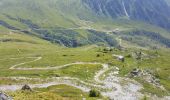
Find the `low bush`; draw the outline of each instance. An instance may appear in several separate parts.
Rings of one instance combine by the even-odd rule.
[[[92,89],[91,91],[90,89],[89,96],[92,97],[100,97],[101,93],[100,95],[100,92],[94,89]]]

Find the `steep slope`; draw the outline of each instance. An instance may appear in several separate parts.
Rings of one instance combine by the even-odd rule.
[[[31,0],[16,0],[18,1],[10,0],[2,0],[0,1],[1,3],[0,7],[1,9],[1,13],[7,15],[11,16],[15,18],[19,17],[20,18],[32,20],[35,23],[42,26],[47,27],[58,26],[58,25],[62,27],[62,26],[66,27],[75,26],[75,25],[76,24],[69,19],[73,18],[76,20],[77,17],[71,17],[72,15],[67,16],[64,14],[67,14],[67,8],[75,15],[74,10],[74,9],[69,9],[70,7],[67,6],[67,2],[69,5],[69,1],[68,0],[63,3],[62,0],[60,3],[59,0],[53,0],[47,1],[35,0],[37,1]],[[75,9],[80,7],[81,6],[78,1],[77,3],[76,1],[77,5],[76,7],[75,5]],[[76,0],[72,0],[72,2],[70,2],[70,6],[72,5],[71,3],[75,3],[75,1]],[[83,9],[79,10],[82,11],[86,11]],[[62,9],[63,6],[66,9]]]
[[[144,87],[140,92],[145,95],[150,96],[155,95],[153,99],[157,99],[156,95],[161,97],[162,96],[170,95],[169,75],[170,71],[169,68],[170,50],[165,48],[170,48],[170,33],[167,28],[168,26],[169,15],[168,10],[164,9],[162,6],[168,7],[166,3],[159,0],[159,4],[154,2],[154,0],[104,0],[91,0],[87,1],[81,0],[0,0],[0,67],[1,71],[0,76],[0,84],[1,88],[6,89],[6,86],[15,89],[16,84],[34,84],[39,87],[46,86],[41,89],[37,88],[32,90],[39,91],[36,93],[19,91],[11,95],[15,98],[43,98],[51,98],[56,99],[60,94],[65,97],[72,97],[70,99],[77,99],[84,98],[88,99],[88,95],[76,89],[65,86],[55,88],[56,86],[49,87],[46,85],[54,85],[63,81],[67,85],[75,86],[83,90],[87,86],[88,91],[93,88],[100,86],[105,95],[111,97],[132,99],[128,96],[134,97],[134,95],[138,90],[138,83],[133,84],[129,84],[127,76],[135,69],[141,71],[146,78],[141,76],[133,78],[141,83]],[[125,58],[121,61],[117,59],[119,55]],[[116,46],[119,48],[110,48],[107,46]],[[69,80],[73,80],[74,84],[69,83]],[[74,98],[74,95],[80,95],[80,97]],[[121,46],[128,47],[122,50]],[[123,78],[116,77],[120,74]],[[90,99],[101,99],[99,98],[89,98]],[[68,48],[70,47],[78,47],[76,48]],[[44,84],[49,81],[51,83]],[[91,44],[97,44],[98,46]],[[115,54],[117,57],[113,57]],[[111,94],[110,91],[114,91]]]
[[[107,16],[111,16],[113,19],[123,17],[125,17],[132,20],[137,20],[142,21],[156,25],[160,26],[164,28],[169,29],[170,27],[170,17],[169,19],[170,13],[170,8],[165,1],[166,0],[84,0],[84,2],[88,4],[90,8],[96,12],[98,14],[103,14]]]
[[[35,0],[21,0],[15,1],[11,0],[5,1],[7,0],[1,0],[1,4],[0,8],[3,9],[0,11],[1,15],[0,16],[2,20],[0,20],[0,24],[10,29],[14,30],[18,30],[27,33],[34,33],[40,37],[44,39],[49,40],[55,43],[59,43],[66,46],[71,47],[75,47],[88,44],[101,43],[105,43],[109,45],[115,43],[115,42],[114,38],[110,38],[107,34],[100,32],[103,36],[103,37],[98,36],[87,30],[89,28],[86,28],[86,23],[90,23],[90,21],[94,21],[99,19],[96,15],[92,14],[94,13],[88,9],[85,8],[81,0],[64,0],[66,1],[57,0],[43,1],[39,0],[33,1]],[[85,29],[80,28],[81,26],[85,26]],[[91,37],[92,35],[94,38],[93,40]],[[86,32],[82,32],[82,31],[86,30],[84,31]],[[111,41],[112,43],[109,42]]]
[[[154,47],[155,45],[159,47],[170,47],[169,43],[170,39],[170,34],[167,30],[163,29],[169,27],[169,17],[166,17],[169,15],[168,10],[166,10],[166,14],[163,10],[168,9],[167,4],[163,1],[159,1],[156,3],[152,1],[130,0],[128,2],[125,0],[63,0],[27,0],[0,0],[0,20],[1,30],[5,28],[10,29],[9,31],[18,31],[23,32],[27,34],[32,34],[43,39],[69,47],[76,47],[86,45],[94,44],[112,46],[118,46],[119,44],[118,38],[122,39],[125,43],[129,42],[127,46],[136,44],[134,45],[149,47]],[[135,31],[144,32],[143,35],[136,34],[136,38],[128,39],[132,37],[130,34],[131,33],[139,33]],[[148,37],[147,33],[155,33],[156,35]],[[158,35],[158,42],[154,37]],[[149,13],[152,9],[153,14]],[[158,13],[158,16],[152,16]],[[130,33],[125,35],[124,33]],[[164,8],[160,6],[165,6]],[[124,34],[118,34],[119,33],[123,33]],[[157,27],[159,26],[164,28]],[[140,41],[138,41],[140,37]]]

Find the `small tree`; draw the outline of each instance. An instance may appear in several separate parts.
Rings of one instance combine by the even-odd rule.
[[[91,91],[90,89],[89,96],[92,97],[100,97],[101,93],[100,95],[100,92],[94,89],[92,89]]]
[[[132,57],[131,54],[126,55],[127,58],[131,58]]]
[[[100,57],[100,54],[97,54],[96,57]]]

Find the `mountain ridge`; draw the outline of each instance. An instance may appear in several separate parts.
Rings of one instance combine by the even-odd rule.
[[[123,0],[90,0],[63,0],[65,1],[57,0],[52,0],[48,1],[40,0],[35,1],[31,0],[28,1],[24,0],[12,1],[14,0],[1,0],[0,8],[2,9],[0,12],[0,21],[1,26],[5,27],[11,30],[23,32],[27,34],[33,34],[43,39],[69,47],[75,47],[93,44],[112,46],[119,46],[118,41],[115,39],[118,37],[123,37],[122,40],[131,36],[125,34],[121,35],[116,33],[125,33],[134,32],[134,30],[139,30],[139,32],[146,32],[140,38],[146,45],[146,47],[152,47],[157,41],[151,37],[147,37],[147,31],[148,32],[158,34],[158,39],[162,37],[168,42],[158,42],[158,47],[164,45],[165,47],[169,47],[170,34],[167,29],[169,26],[169,18],[166,17],[170,14],[168,9],[167,12],[169,13],[161,12],[164,14],[158,18],[152,19],[152,17],[145,16],[145,12],[140,14],[142,14],[142,19],[137,19],[138,17],[133,19],[136,15],[140,16],[139,12],[146,8],[148,13],[150,7],[149,5],[152,4],[154,9],[152,9],[154,14],[158,14],[157,9],[162,5],[166,5],[166,6],[158,11],[162,11],[166,8],[168,8],[166,3],[163,1],[157,0],[164,3],[157,4],[159,3],[151,3],[154,1],[142,1],[149,4],[145,7],[141,8],[142,6],[132,9],[133,8],[137,6],[142,0],[131,0],[127,1]],[[124,42],[133,42],[136,41],[136,44],[140,46],[140,42],[138,43],[136,38],[132,41],[129,39],[124,40]],[[151,42],[151,44],[147,44],[144,39],[146,36],[148,42]],[[130,13],[129,8],[133,10]],[[165,15],[166,19],[161,17]],[[150,40],[154,40],[153,44]],[[137,3],[133,2],[136,1]],[[156,20],[161,19],[162,20]]]
[[[170,13],[170,8],[166,2],[165,0],[129,0],[93,0],[84,0],[84,2],[88,4],[90,8],[96,12],[97,14],[101,14],[101,13],[107,16],[111,16],[113,19],[121,17],[126,17],[131,20],[137,20],[146,22],[152,24],[157,25],[166,29],[169,29],[170,27],[170,17],[169,19]]]

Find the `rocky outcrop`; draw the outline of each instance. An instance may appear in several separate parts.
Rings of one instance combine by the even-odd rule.
[[[162,85],[161,87],[160,80],[157,78],[156,78],[152,71],[148,70],[143,70],[136,68],[134,68],[129,74],[130,77],[139,77],[143,80],[151,84],[152,84],[157,87],[164,89]]]
[[[159,26],[160,26],[167,29],[170,28],[170,17],[169,19],[170,13],[170,8],[165,0],[83,0],[87,5],[88,3],[89,8],[91,8],[96,14],[101,15],[111,16],[113,19],[121,17],[127,17],[128,19],[135,20],[143,21],[145,22]]]
[[[2,92],[0,92],[0,100],[13,100],[12,97],[9,96]]]

